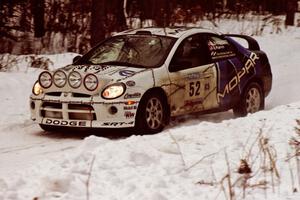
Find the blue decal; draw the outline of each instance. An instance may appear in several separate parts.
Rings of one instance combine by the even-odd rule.
[[[135,74],[135,72],[130,70],[123,70],[118,73],[122,76],[131,76]]]
[[[218,72],[218,88],[217,99],[219,103],[223,106],[228,105],[235,100],[238,100],[242,93],[243,89],[251,78],[256,75],[256,70],[258,63],[259,57],[255,53],[251,53],[249,57],[242,63],[238,58],[233,58],[229,60],[219,61],[217,65]]]

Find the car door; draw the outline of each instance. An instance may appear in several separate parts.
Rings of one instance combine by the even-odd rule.
[[[221,36],[213,34],[209,34],[206,38],[209,51],[212,60],[216,65],[218,75],[217,82],[218,82],[217,87],[217,101],[220,107],[225,109],[229,107],[237,102],[241,93],[240,83],[239,78],[237,75],[240,71],[243,64],[237,56],[234,48],[226,39]]]
[[[197,112],[207,110],[218,107],[217,96],[217,72],[215,63],[213,63],[209,54],[208,47],[202,34],[195,34],[183,40],[178,47],[169,65],[169,75],[171,82],[171,92],[169,96],[171,106],[171,115],[174,116],[193,112]]]

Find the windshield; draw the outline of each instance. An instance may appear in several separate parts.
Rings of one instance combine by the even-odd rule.
[[[159,36],[147,35],[125,35],[113,37],[105,41],[98,46],[94,48],[79,60],[76,64],[93,64],[100,65],[98,64],[116,65],[137,67],[146,68],[151,68],[160,66],[163,63],[175,41],[175,38]]]

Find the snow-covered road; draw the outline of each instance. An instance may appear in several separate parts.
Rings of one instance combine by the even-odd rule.
[[[30,120],[29,109],[29,96],[32,89],[32,85],[36,80],[40,70],[32,69],[28,69],[26,62],[20,62],[18,68],[12,69],[12,72],[0,72],[0,109],[1,113],[0,118],[0,177],[8,177],[18,171],[29,167],[46,158],[58,158],[65,152],[70,151],[80,143],[83,137],[70,135],[68,136],[61,134],[46,134],[35,124]],[[63,55],[48,56],[55,63],[54,68],[58,65],[63,65],[71,62],[73,54],[67,54]]]
[[[0,72],[0,109],[1,113],[0,118],[0,200],[1,198],[1,178],[8,179],[19,172],[27,171],[27,176],[30,172],[26,170],[32,168],[38,163],[49,159],[54,162],[65,159],[65,155],[72,155],[78,151],[78,146],[82,145],[82,139],[87,135],[74,134],[70,133],[66,134],[57,133],[53,134],[46,134],[35,124],[30,121],[28,99],[33,84],[38,75],[39,71],[33,71],[25,73],[23,69],[15,72],[6,73]],[[294,102],[300,101],[299,85],[300,69],[300,37],[291,33],[290,35],[270,35],[257,38],[262,49],[266,52],[269,57],[273,73],[273,87],[270,95],[266,101],[266,109],[269,110],[279,105],[283,105]],[[157,138],[171,131],[180,138],[179,134],[190,130],[194,126],[200,130],[206,130],[205,125],[211,128],[210,123],[222,126],[226,124],[230,127],[233,116],[231,111],[222,113],[201,116],[197,119],[194,117],[176,124],[171,124],[165,131],[160,134],[153,136],[136,137],[131,138],[124,140],[124,144],[120,144],[120,146],[125,145],[124,149],[128,151],[129,145],[147,138],[150,142],[143,145],[148,145]],[[143,165],[148,162],[144,153],[137,153],[131,158],[138,164]],[[56,58],[55,68],[71,61],[72,56],[63,54],[62,58]],[[114,144],[109,143],[104,139],[99,139],[99,144],[101,143],[106,144],[107,152],[113,156],[113,153],[109,146]],[[162,194],[158,193],[148,199],[165,199]],[[198,143],[205,143],[212,139],[207,136]],[[164,180],[159,183],[163,189],[167,187],[163,185],[168,181]],[[94,138],[90,138],[87,143],[93,145],[92,140],[98,141]],[[174,150],[175,149],[164,149],[172,155]],[[231,128],[233,132],[240,129]],[[129,190],[135,190],[136,188],[127,188]],[[11,189],[9,185],[5,184],[7,188]],[[110,161],[108,157],[104,161]],[[111,180],[116,184],[117,180]],[[109,173],[120,173],[118,172],[106,172]],[[175,159],[176,165],[179,161]],[[35,177],[38,173],[34,171]],[[112,175],[116,179],[116,174]],[[204,125],[200,122],[205,121]],[[177,176],[176,181],[180,180]],[[73,199],[68,197],[65,199]],[[180,175],[185,177],[185,174]],[[125,193],[129,191],[122,191]],[[223,120],[229,120],[228,122]]]

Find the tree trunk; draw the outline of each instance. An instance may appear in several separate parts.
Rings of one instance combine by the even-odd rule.
[[[94,46],[101,41],[105,39],[105,24],[104,26],[105,20],[105,0],[92,0],[92,5],[91,24],[91,46]]]
[[[114,16],[116,20],[113,27],[112,28],[113,30],[111,31],[116,31],[118,32],[123,30],[127,28],[126,23],[125,14],[123,9],[124,5],[124,2],[121,0],[110,0],[111,4],[110,2],[111,7],[109,7],[108,12],[111,12]]]
[[[286,15],[286,19],[285,23],[287,27],[288,25],[292,26],[294,25],[295,14],[297,6],[297,1],[293,0],[288,0],[287,4]]]
[[[169,21],[170,15],[170,5],[172,1],[164,0],[139,0],[138,2],[140,6],[139,6],[141,9],[141,20],[154,20],[157,26],[168,26],[170,19]]]
[[[32,10],[34,25],[34,36],[38,38],[41,37],[43,37],[45,35],[44,20],[44,7],[45,5],[44,0],[33,0],[31,1],[32,5]]]
[[[118,32],[124,30],[126,27],[126,22],[124,14],[123,5],[124,7],[124,2],[119,0],[112,0],[108,3],[107,1],[103,0],[92,0],[92,11],[91,34],[91,45],[93,46],[105,39],[105,37],[110,35],[113,32]]]

